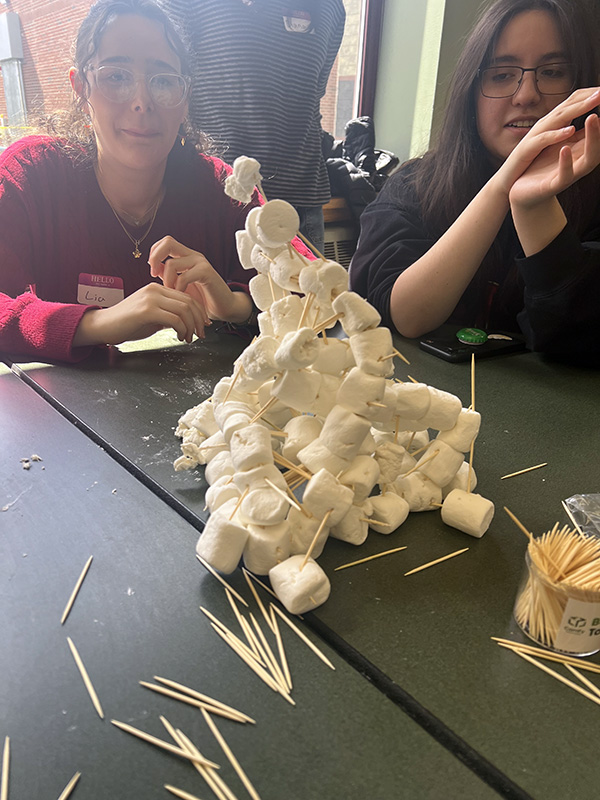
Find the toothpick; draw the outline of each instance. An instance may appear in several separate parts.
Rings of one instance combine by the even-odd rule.
[[[258,622],[252,613],[250,613],[250,618],[253,625],[260,640],[260,644],[265,654],[267,666],[271,672],[275,680],[287,694],[289,694],[286,681],[281,668],[258,623]]]
[[[475,354],[476,353],[472,352],[471,363],[471,409],[475,412]]]
[[[376,401],[367,401],[366,405],[372,407],[385,408],[389,407],[387,405],[380,403]]]
[[[240,363],[237,368],[230,384],[228,388],[225,396],[221,402],[226,403],[233,389],[243,370],[241,363]]]
[[[572,523],[574,527],[583,539],[588,539],[578,524],[565,501],[563,499],[562,504],[564,509]]]
[[[211,621],[212,626],[219,629],[222,633],[233,641],[238,647],[242,649],[247,657],[259,662],[262,666],[263,663],[257,651],[253,651],[252,644],[250,648],[225,625],[209,611],[200,605],[200,609]],[[243,624],[243,618],[240,618],[241,626],[245,635],[247,630]]]
[[[547,466],[548,462],[544,462],[533,466],[505,475],[500,478],[502,480],[516,476]]]
[[[393,524],[383,521],[372,518],[364,517],[360,517],[357,521],[366,522],[370,525],[375,525],[387,527],[391,527]],[[385,492],[382,492],[382,496],[385,496]]]
[[[324,516],[313,538],[302,563],[298,571],[302,571],[308,561],[320,535],[334,509],[332,508],[327,511]]]
[[[390,550],[372,555],[368,557],[363,558],[356,561],[344,564],[335,568],[334,571],[338,571],[379,558],[407,549],[407,546],[404,546],[396,548]]]
[[[395,444],[399,443],[398,442],[399,432],[400,416],[396,415],[394,418],[395,420],[394,441]]]
[[[303,308],[303,311],[298,324],[297,330],[299,330],[303,327],[311,307],[316,297],[316,294],[310,291],[305,297]]]
[[[323,261],[327,260],[323,254],[298,230],[297,235],[306,246],[313,252]]]
[[[393,353],[405,363],[410,366],[410,362],[401,352],[394,348]]]
[[[412,446],[414,439],[416,435],[416,431],[413,431],[411,436],[406,446],[407,453],[409,451],[411,446]],[[429,443],[425,446],[426,447],[427,447]],[[414,455],[414,454],[415,453],[411,454]]]
[[[229,521],[232,521],[235,515],[238,511],[242,503],[248,494],[250,490],[250,485],[248,485],[242,494],[239,498],[229,518]]]
[[[490,637],[501,647],[512,650],[522,650],[531,655],[535,655],[540,658],[564,664],[576,664],[580,668],[600,675],[600,665],[591,662],[587,662],[555,652],[510,640],[503,639],[498,637]]]
[[[255,422],[269,410],[277,401],[277,397],[271,397],[263,406],[254,416],[250,421],[249,424],[253,424]]]
[[[270,606],[279,616],[314,653],[328,666],[335,671],[335,667],[331,662],[317,647],[278,607],[271,603]]]
[[[338,313],[331,316],[317,325],[313,326],[315,334],[319,335],[323,330],[339,320],[344,317],[344,313]]]
[[[196,553],[196,557],[203,566],[224,586],[245,606],[248,607],[247,603],[242,596],[227,583],[218,573],[207,561],[197,554]]]
[[[466,552],[469,548],[467,547],[449,554],[420,566],[403,574],[406,576],[410,575],[425,569],[429,567],[447,560]]]
[[[233,716],[239,717],[242,721],[255,724],[255,720],[242,712],[224,703],[190,688],[180,683],[157,676],[153,676],[155,680],[166,685],[179,690],[183,693],[202,701],[209,705],[219,708],[227,712]]]
[[[81,772],[76,772],[68,783],[59,797],[58,800],[66,800],[70,796],[72,792],[79,780],[81,776]]]
[[[583,696],[597,704],[600,705],[600,697],[584,689],[538,661],[525,653],[521,651],[515,650],[514,652],[520,657],[531,663],[535,666],[553,677],[557,680],[568,686]]]
[[[533,535],[508,508],[504,506],[505,511],[517,526],[528,538],[531,545],[537,547],[543,558],[547,559],[550,564],[557,570],[558,576],[564,575],[563,571],[549,555],[549,554],[542,551],[537,540],[535,539]]]
[[[210,703],[207,703],[195,698],[175,691],[162,686],[143,681],[139,681],[140,685],[152,691],[198,708],[204,708],[216,714],[237,722],[243,721],[238,714],[232,714]]]
[[[208,713],[202,710],[203,716],[213,735],[217,741],[248,792],[252,800],[260,800],[260,797],[223,737],[216,725]]]
[[[8,800],[9,775],[10,763],[10,737],[6,735],[4,743],[2,763],[2,774],[0,786],[0,800]]]
[[[283,669],[288,691],[291,692],[293,687],[290,670],[282,640],[281,634],[273,607],[270,607],[271,627],[274,632],[276,639],[280,661]]]
[[[231,791],[218,772],[202,766],[198,764],[193,765],[219,800],[237,800],[236,796]],[[197,756],[202,757],[202,754],[193,742],[179,729],[174,729],[165,717],[161,716],[161,721],[175,742],[180,745],[183,749]]]
[[[416,380],[416,379],[409,375],[406,377],[408,377],[410,381],[416,384],[420,382]]]
[[[67,637],[67,641],[76,664],[79,670],[85,686],[96,710],[100,718],[104,720],[104,713],[97,695],[81,658],[73,642],[70,637]]]
[[[249,576],[248,572],[244,570],[244,576],[253,596],[262,615],[270,629],[275,633],[270,616],[267,612],[263,603]]]
[[[275,491],[288,503],[299,511],[303,511],[301,507],[296,500],[292,493],[290,497],[289,495],[277,486],[269,479],[265,477],[265,482]]]
[[[201,800],[197,796],[168,784],[164,784],[164,788],[171,793],[182,800]]]
[[[90,556],[83,569],[68,600],[62,615],[60,622],[61,626],[65,622],[70,612],[75,600],[92,562],[93,556]]]
[[[427,444],[411,453],[409,454],[414,457],[420,454],[426,450],[427,450],[431,443],[432,442],[427,442]],[[413,436],[411,437],[411,442],[409,442],[409,447],[412,442],[412,439],[417,431],[413,432]]]
[[[278,599],[276,594],[265,584],[257,577],[251,572],[244,567],[242,567],[242,571],[245,575],[249,577],[257,584],[267,592],[275,598]]]
[[[423,460],[419,462],[409,470],[400,477],[406,477],[416,471],[421,467],[435,458],[439,454],[439,450],[436,450],[432,455]]]
[[[473,472],[473,467],[474,445],[474,438],[471,442],[469,452],[469,464],[467,480],[467,493],[471,493],[471,488]]]
[[[184,758],[193,762],[201,764],[215,769],[219,769],[219,765],[206,759],[195,756],[180,748],[174,746],[156,737],[127,724],[113,719],[111,723],[122,730],[132,735],[166,751]]]

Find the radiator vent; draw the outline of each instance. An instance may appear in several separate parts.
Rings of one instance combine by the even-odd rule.
[[[355,251],[357,242],[357,234],[355,228],[351,226],[345,226],[325,225],[325,232],[324,255],[329,259],[334,260],[341,264],[347,268]]]

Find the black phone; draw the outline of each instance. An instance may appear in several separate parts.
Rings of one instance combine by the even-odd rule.
[[[525,351],[526,349],[524,338],[514,334],[500,333],[488,333],[488,339],[483,344],[469,344],[458,340],[455,334],[437,335],[420,340],[421,349],[447,361],[454,363],[468,361],[474,352],[477,359]]]

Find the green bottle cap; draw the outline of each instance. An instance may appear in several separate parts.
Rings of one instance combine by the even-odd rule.
[[[459,341],[466,344],[475,345],[479,345],[485,343],[488,338],[487,334],[482,330],[475,328],[463,328],[457,332],[456,336]]]

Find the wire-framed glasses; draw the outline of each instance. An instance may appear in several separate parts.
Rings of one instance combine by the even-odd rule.
[[[538,93],[544,95],[556,95],[567,94],[575,87],[575,67],[573,63],[550,63],[527,69],[517,66],[497,66],[478,70],[481,92],[485,97],[497,99],[511,97],[519,90],[526,72],[533,72]]]
[[[102,95],[110,101],[117,103],[124,103],[132,100],[135,94],[138,80],[145,80],[148,91],[152,99],[157,105],[168,108],[174,108],[184,102],[188,92],[190,81],[188,77],[175,73],[160,73],[149,75],[137,76],[131,71],[125,68],[117,66],[106,65],[99,67],[90,66],[87,70],[93,73],[95,84]]]

